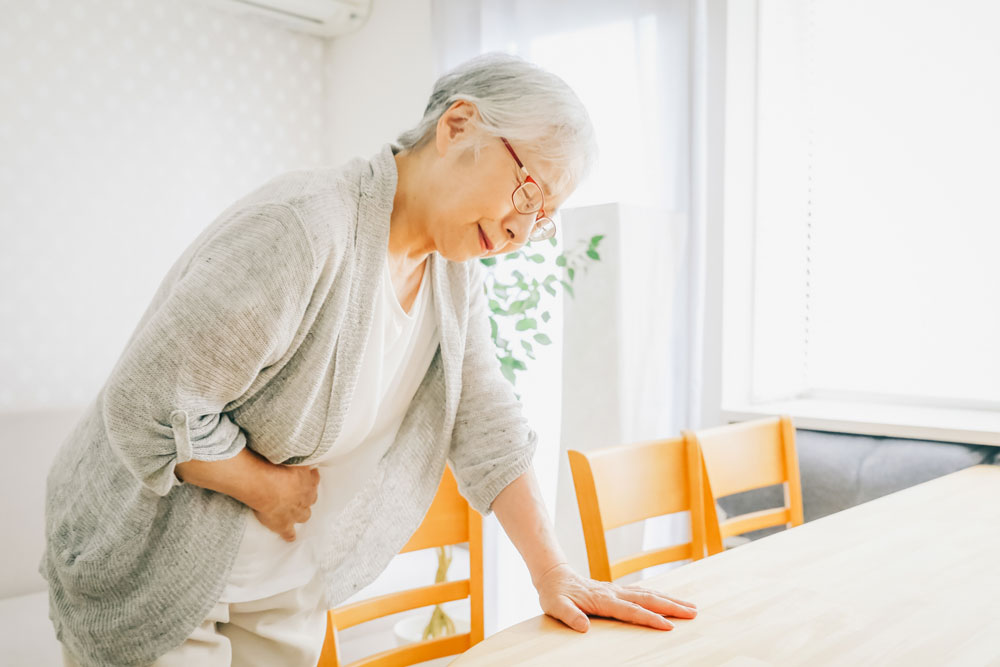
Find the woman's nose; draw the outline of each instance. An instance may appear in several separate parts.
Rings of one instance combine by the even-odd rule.
[[[537,213],[521,214],[515,210],[504,220],[503,227],[511,243],[522,245],[526,242],[536,221]]]

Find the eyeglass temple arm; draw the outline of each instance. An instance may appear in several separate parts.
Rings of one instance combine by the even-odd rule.
[[[531,177],[527,169],[522,163],[514,151],[509,143],[506,139],[501,137],[501,139],[507,149],[517,164],[519,168],[525,175],[526,179],[530,179],[532,183],[536,182]]]

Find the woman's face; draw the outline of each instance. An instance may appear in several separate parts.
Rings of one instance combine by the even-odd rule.
[[[472,130],[468,121],[476,107],[459,101],[439,121],[437,142],[438,156],[433,169],[433,179],[428,188],[427,208],[431,216],[430,231],[436,250],[446,259],[460,261],[502,254],[516,250],[523,246],[534,226],[537,214],[521,214],[514,207],[512,195],[523,179],[516,162],[499,138],[482,135],[483,140],[477,161],[471,148],[460,142]],[[551,216],[566,197],[561,193],[552,193],[547,186],[555,175],[551,166],[527,147],[512,142],[512,148],[543,190],[545,214]]]

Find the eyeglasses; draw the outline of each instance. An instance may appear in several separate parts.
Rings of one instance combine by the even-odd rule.
[[[501,136],[502,141],[524,175],[524,179],[514,191],[512,195],[512,199],[515,209],[522,214],[538,213],[535,223],[527,239],[532,242],[543,241],[552,238],[555,234],[556,229],[554,221],[545,215],[544,208],[544,199],[541,188],[529,173],[520,160],[507,140]]]

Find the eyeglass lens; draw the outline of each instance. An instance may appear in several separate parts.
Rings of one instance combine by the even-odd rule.
[[[543,204],[543,199],[541,191],[537,184],[527,181],[515,190],[514,195],[514,204],[518,211],[522,213],[531,213],[539,211]]]

